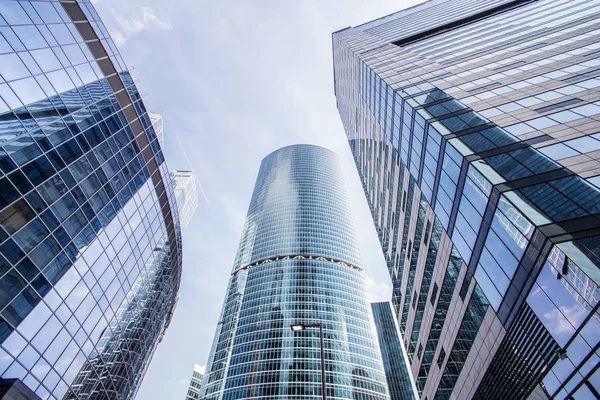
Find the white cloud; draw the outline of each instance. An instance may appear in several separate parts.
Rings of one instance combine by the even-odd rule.
[[[124,35],[119,31],[115,31],[111,33],[111,36],[117,46],[122,46],[126,41],[126,39]]]
[[[368,298],[370,302],[379,302],[389,300],[391,292],[391,282],[384,279],[375,279],[370,276],[366,276],[366,282]]]
[[[142,14],[143,20],[147,27],[153,28],[152,27],[156,28],[160,30],[169,30],[174,29],[170,22],[164,21],[158,18],[150,7],[142,7]]]
[[[111,9],[113,16],[120,29],[111,31],[111,35],[116,44],[119,46],[123,45],[129,38],[145,30],[151,30],[168,31],[173,29],[173,25],[169,22],[158,17],[155,12],[151,7],[141,7],[141,15],[127,17],[123,15],[121,10]]]

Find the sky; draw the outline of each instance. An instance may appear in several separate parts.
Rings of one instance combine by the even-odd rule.
[[[375,229],[337,110],[333,90],[331,33],[345,27],[358,25],[413,5],[419,1],[365,0],[312,0],[300,1],[262,0],[216,1],[180,0],[95,0],[94,4],[129,67],[148,109],[164,116],[165,156],[170,169],[193,169],[205,195],[199,192],[199,206],[183,238],[183,275],[176,312],[164,339],[157,349],[137,396],[141,400],[185,399],[194,364],[206,364],[249,203],[261,160],[272,151],[289,144],[310,143],[329,148],[339,154],[353,211],[370,301],[390,300],[391,285]]]

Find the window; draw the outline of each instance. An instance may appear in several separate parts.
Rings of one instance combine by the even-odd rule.
[[[562,143],[556,143],[556,144],[540,148],[539,151],[551,158],[555,160],[560,160],[566,158],[571,157],[578,154],[578,152],[574,150]]]
[[[581,102],[583,100],[576,98],[574,98],[551,105],[540,108],[535,110],[535,111],[539,113],[543,113],[549,111],[564,107]]]
[[[428,221],[426,227],[424,238],[424,244],[427,244],[429,236],[431,224],[430,221]]]
[[[430,303],[433,305],[435,304],[436,296],[437,298],[437,293],[439,289],[437,283],[434,283],[434,288],[433,286],[432,294],[430,299]]]
[[[470,285],[471,279],[472,279],[472,275],[467,271],[466,275],[461,287],[459,294],[461,299],[464,301],[465,299],[466,294]]]
[[[36,216],[34,212],[24,199],[20,199],[0,213],[0,225],[10,234],[14,233]]]
[[[442,347],[439,355],[437,361],[438,366],[441,370],[442,365],[443,365],[446,354],[446,353],[443,347]]]

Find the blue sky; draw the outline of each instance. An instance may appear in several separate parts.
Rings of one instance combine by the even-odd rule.
[[[260,162],[270,152],[286,145],[297,143],[312,143],[332,149],[340,155],[350,196],[371,301],[389,300],[391,287],[370,214],[335,105],[331,48],[331,32],[372,20],[410,6],[419,1],[363,0],[327,1],[277,1],[249,0],[245,1],[133,0],[96,0],[94,4],[129,66],[150,111],[163,114],[165,122],[165,153],[170,169],[194,169],[208,201],[200,194],[198,209],[184,237],[183,277],[175,316],[164,340],[159,346],[138,394],[138,400],[184,399],[194,364],[206,363],[226,287]],[[181,152],[184,147],[191,164]]]

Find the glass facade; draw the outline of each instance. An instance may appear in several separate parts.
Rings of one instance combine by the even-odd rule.
[[[310,145],[294,145],[277,150],[263,160],[254,190],[213,344],[201,393],[203,399],[279,398],[318,399],[322,397],[319,334],[317,327],[294,333],[289,327],[293,324],[323,323],[327,398],[389,399],[388,391],[380,354],[372,327],[371,317],[348,200],[337,155],[323,148]]]
[[[401,335],[396,319],[396,313],[390,302],[371,303],[371,305],[376,329],[391,400],[416,400],[418,397],[413,379],[408,369],[408,359],[405,352]]]
[[[181,241],[178,213],[171,179],[154,129],[140,95],[113,42],[89,0],[73,2],[45,1],[1,1],[0,11],[0,377],[20,380],[42,399],[129,399],[134,397],[149,362],[172,317],[181,275]]]
[[[332,34],[337,105],[373,216],[393,283],[392,299],[418,390],[423,399],[488,399],[525,398],[533,392],[542,398],[596,399],[600,388],[597,353],[600,339],[599,293],[600,271],[600,169],[599,134],[600,55],[597,26],[600,4],[583,0],[513,1],[435,0]]]

